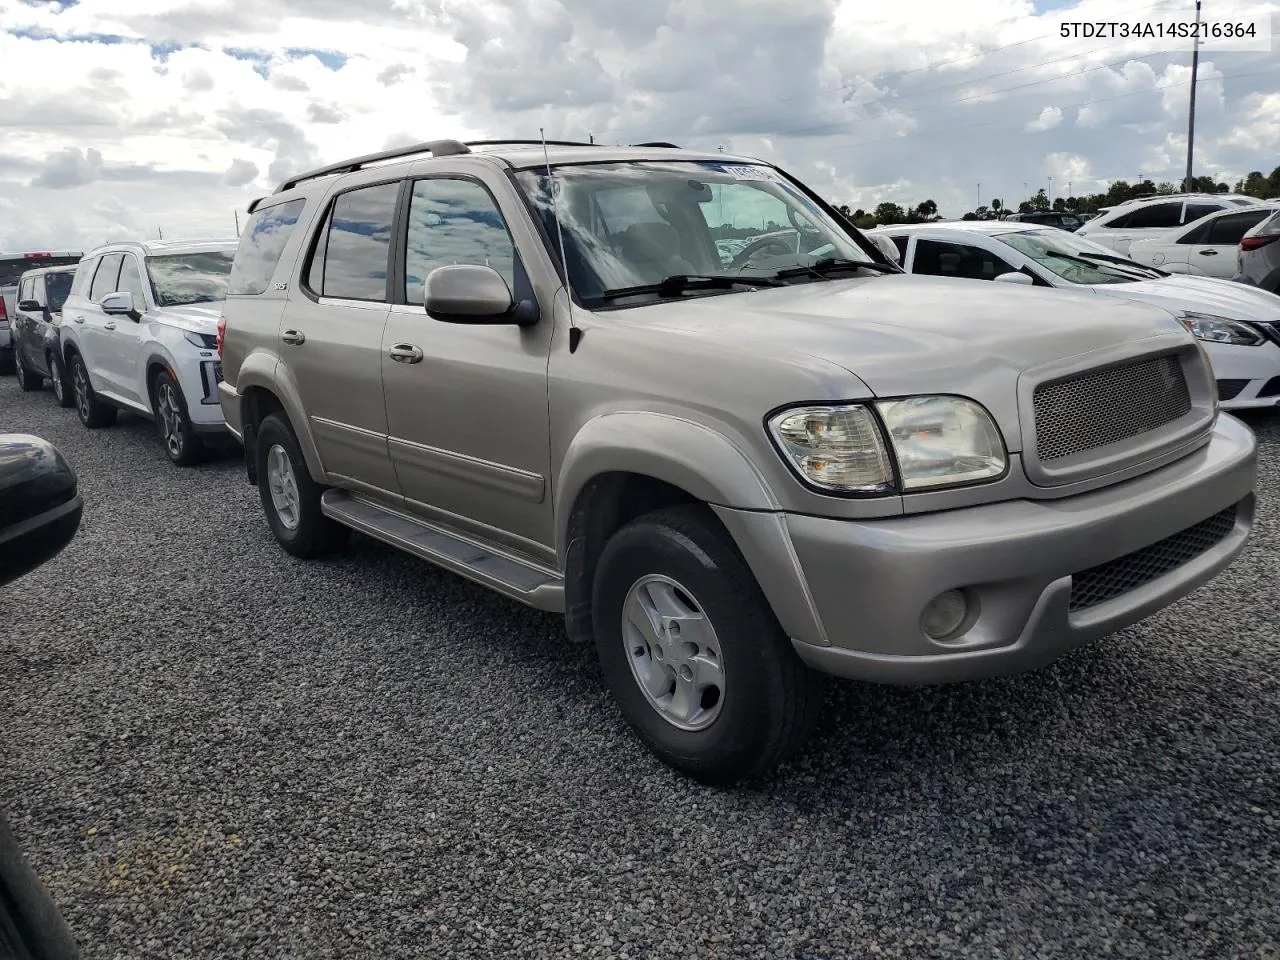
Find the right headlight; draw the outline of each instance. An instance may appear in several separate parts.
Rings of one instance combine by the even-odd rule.
[[[769,429],[789,465],[809,484],[830,492],[852,494],[883,494],[898,490],[906,492],[971,484],[998,478],[1006,472],[1008,462],[1002,438],[990,415],[975,402],[954,396],[923,396],[861,404],[798,407],[785,410],[770,418]]]

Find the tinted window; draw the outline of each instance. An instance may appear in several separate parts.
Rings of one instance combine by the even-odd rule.
[[[1194,203],[1187,203],[1182,222],[1184,224],[1188,224],[1214,213],[1218,212],[1224,208],[1220,205],[1216,204]]]
[[[502,275],[510,288],[514,290],[514,247],[502,217],[487,190],[475,182],[453,179],[419,180],[414,186],[407,228],[405,294],[408,304],[423,304],[426,278],[437,267],[453,264],[488,265]]]
[[[909,238],[905,236],[896,236],[891,238],[893,242],[899,251],[900,263],[905,264]]]
[[[60,312],[71,291],[72,281],[76,274],[69,272],[45,274],[46,307],[52,312]]]
[[[117,289],[122,292],[128,292],[133,295],[135,308],[139,310],[145,309],[145,300],[144,289],[139,269],[135,258],[131,256],[125,256],[123,263]]]
[[[1140,207],[1129,214],[1126,226],[1132,229],[1155,228],[1171,228],[1179,225],[1179,219],[1182,208],[1181,202],[1171,202],[1167,203],[1153,203]]]
[[[1213,221],[1207,221],[1194,226],[1192,230],[1184,234],[1177,242],[1181,244],[1203,244],[1207,242],[1207,238],[1209,231],[1213,225]]]
[[[117,253],[103,256],[99,262],[90,291],[90,299],[95,303],[100,302],[105,295],[115,290],[121,263],[123,256]]]
[[[258,295],[266,290],[305,204],[305,200],[301,198],[256,210],[245,228],[235,255],[227,289],[227,295]]]
[[[1207,244],[1238,245],[1246,232],[1269,216],[1269,211],[1252,211],[1219,217],[1209,223]]]
[[[367,301],[385,301],[390,242],[400,184],[395,182],[353,190],[340,195],[334,201],[322,248],[317,249],[316,258],[321,260],[321,274],[317,278],[313,263],[311,286],[323,296]]]
[[[924,239],[917,239],[912,272],[918,274],[977,279],[992,280],[997,276],[1015,270],[1010,264],[991,253],[975,246]]]

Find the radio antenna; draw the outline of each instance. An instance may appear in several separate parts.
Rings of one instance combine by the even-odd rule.
[[[544,159],[551,199],[553,215],[556,225],[560,255],[565,273],[565,287],[568,300],[569,332],[569,345],[570,353],[576,352],[581,336],[581,330],[576,325],[573,310],[573,296],[570,278],[570,270],[566,255],[562,223],[558,209],[557,184],[551,167],[544,128],[540,128]]]

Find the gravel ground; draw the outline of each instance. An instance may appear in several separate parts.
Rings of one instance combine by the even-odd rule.
[[[0,431],[32,431],[57,443],[79,474],[87,509],[79,536],[56,561],[0,592],[0,805],[91,959],[101,958],[695,957],[1280,958],[1280,700],[1276,476],[1280,419],[1251,419],[1264,444],[1260,523],[1248,554],[1215,582],[1153,619],[1025,678],[927,690],[840,685],[811,750],[771,780],[731,792],[702,788],[661,767],[629,735],[600,687],[591,651],[567,645],[559,623],[360,537],[342,558],[304,565],[275,547],[235,458],[186,471],[169,467],[143,420],[90,434],[47,393],[22,395],[10,377],[0,378]]]

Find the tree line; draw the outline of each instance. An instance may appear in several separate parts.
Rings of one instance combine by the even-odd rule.
[[[1133,199],[1181,192],[1181,186],[1170,182],[1155,183],[1148,178],[1135,183],[1122,180],[1113,182],[1106,192],[1080,196],[1056,197],[1051,203],[1043,187],[1034,196],[1017,204],[1016,210],[1020,213],[1043,211],[1090,213]],[[861,229],[870,229],[876,226],[932,222],[941,219],[936,202],[930,199],[912,206],[903,206],[889,202],[879,204],[872,210],[852,209],[846,204],[837,204],[835,208]],[[1191,191],[1205,193],[1235,193],[1263,199],[1280,197],[1280,165],[1267,175],[1255,170],[1232,186],[1205,176],[1193,178]],[[1012,211],[998,198],[962,215],[961,220],[995,220]]]

